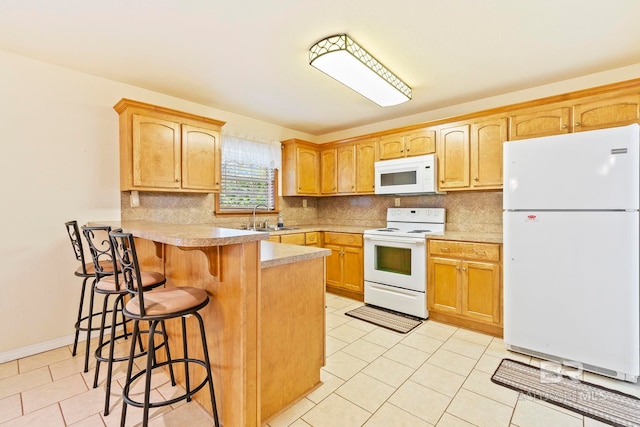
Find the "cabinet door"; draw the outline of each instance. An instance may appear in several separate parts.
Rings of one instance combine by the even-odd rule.
[[[336,245],[326,244],[325,243],[324,247],[331,250],[331,255],[326,257],[326,284],[336,287],[342,287],[342,262],[341,247]]]
[[[470,171],[471,177],[470,184],[471,188],[502,188],[503,182],[503,144],[507,139],[507,118],[500,118],[498,119],[489,120],[478,122],[473,124],[470,140]]]
[[[436,134],[435,130],[429,130],[423,129],[405,135],[404,140],[404,148],[406,156],[415,156],[433,153],[436,151]]]
[[[462,286],[462,314],[470,318],[490,323],[501,324],[500,305],[501,307],[500,294],[500,268],[498,264],[491,263],[463,261],[461,266],[463,283]]]
[[[617,126],[622,126],[640,121],[640,94],[631,94],[613,98],[591,101],[574,106],[574,132],[584,131]]]
[[[342,146],[337,149],[338,193],[354,193],[356,189],[356,168],[355,145],[351,145],[349,146]]]
[[[219,132],[216,130],[208,129],[182,124],[182,188],[186,189],[220,191],[221,173],[219,166],[220,148]]]
[[[509,139],[513,140],[568,133],[569,131],[569,107],[557,107],[559,108],[538,111],[526,114],[517,115],[510,117],[510,126]]]
[[[384,160],[397,158],[404,157],[404,151],[403,134],[393,134],[391,135],[382,136],[379,141],[379,146],[380,160]]]
[[[361,142],[356,145],[356,193],[374,193],[375,185],[375,141],[366,142]]]
[[[363,248],[345,246],[342,247],[343,267],[343,288],[352,291],[359,292],[363,292]]]
[[[436,257],[430,257],[429,270],[428,296],[427,300],[429,309],[445,313],[450,313],[457,314],[461,313],[460,300],[461,291],[460,268],[460,261],[456,260]]]
[[[321,181],[321,190],[322,194],[333,194],[337,192],[337,169],[336,148],[332,148],[321,151],[320,155]]]
[[[463,125],[449,128],[441,129],[438,143],[439,177],[439,190],[469,188],[469,125]]]
[[[181,154],[180,145],[181,132],[179,123],[155,118],[134,113],[133,118],[132,138],[133,187],[176,188],[181,188],[181,163],[180,158]]]
[[[299,146],[296,149],[296,171],[298,187],[298,193],[302,194],[317,195],[319,192],[319,164],[318,153],[316,150],[305,147]]]

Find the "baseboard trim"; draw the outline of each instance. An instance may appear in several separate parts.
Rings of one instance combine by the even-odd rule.
[[[73,344],[74,340],[75,334],[72,334],[62,337],[15,349],[0,353],[0,363],[11,361],[26,357],[65,346]],[[86,335],[81,334],[78,340],[85,341]]]

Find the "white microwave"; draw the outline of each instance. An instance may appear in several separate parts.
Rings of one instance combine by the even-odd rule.
[[[435,153],[426,155],[379,161],[375,162],[375,194],[428,194],[437,192],[437,159]]]

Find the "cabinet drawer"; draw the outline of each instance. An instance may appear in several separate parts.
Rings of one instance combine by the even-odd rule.
[[[325,240],[325,243],[335,244],[342,245],[346,245],[362,247],[363,243],[362,235],[359,234],[341,233],[325,232],[324,236]]]
[[[319,233],[317,232],[307,232],[309,233],[305,233],[305,244],[307,245],[314,244],[318,243],[319,237]]]
[[[490,244],[452,241],[431,240],[429,244],[429,254],[442,256],[443,255],[469,259],[475,259],[496,261],[500,261],[500,247],[496,244]]]
[[[280,236],[280,239],[281,243],[293,244],[298,245],[304,245],[305,243],[305,237],[304,233],[295,233],[293,234],[285,234]]]
[[[276,235],[270,235],[268,241],[273,242],[281,243],[280,242],[280,236]]]

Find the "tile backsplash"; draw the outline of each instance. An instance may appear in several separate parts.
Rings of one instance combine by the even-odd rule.
[[[361,225],[367,227],[378,227],[386,224],[386,208],[395,206],[396,196],[384,196],[366,195],[362,196],[310,197],[281,197],[279,201],[280,209],[283,213],[285,225],[327,224],[346,225]],[[123,220],[144,220],[162,222],[198,224],[206,223],[235,228],[251,219],[251,216],[214,216],[214,196],[210,194],[198,194],[147,192],[139,192],[140,207],[131,208],[129,192],[121,192],[121,216]],[[398,197],[401,207],[442,207],[446,209],[446,230],[454,231],[502,233],[502,191],[479,191],[477,192],[451,192],[447,194]],[[276,215],[259,211],[257,216],[261,220],[268,218],[272,225],[276,220]]]

